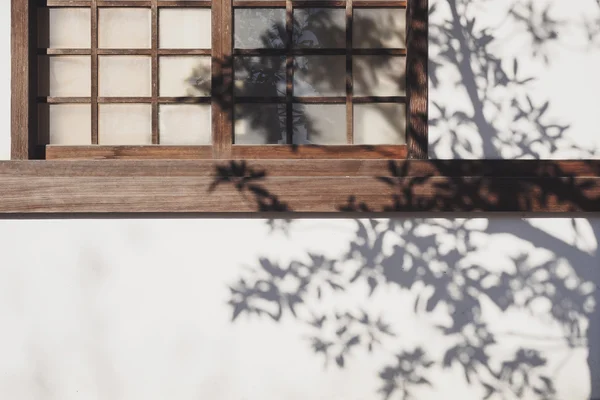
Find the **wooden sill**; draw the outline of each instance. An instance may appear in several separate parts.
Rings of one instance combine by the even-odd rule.
[[[218,213],[286,211],[323,213],[356,211],[377,212],[600,212],[600,161],[400,161],[376,160],[257,160],[235,161],[201,160],[152,160],[56,161],[0,161],[0,213]]]
[[[233,145],[228,159],[347,159],[351,158],[362,159],[407,159],[407,145],[352,145],[318,146],[303,145],[299,146],[271,145],[254,146],[248,145]],[[45,150],[45,160],[81,160],[104,159],[125,159],[129,160],[144,159],[195,160],[206,160],[213,159],[213,146],[162,146],[158,145],[148,146],[66,146],[46,145]]]

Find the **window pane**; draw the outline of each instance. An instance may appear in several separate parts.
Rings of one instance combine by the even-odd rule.
[[[67,145],[91,145],[91,105],[87,104],[41,104],[38,108],[38,124],[40,144]]]
[[[406,9],[370,9],[358,8],[354,10],[353,25],[353,48],[404,48],[406,45]]]
[[[235,106],[234,121],[235,144],[286,144],[286,104],[240,104]]]
[[[234,14],[234,46],[241,49],[258,48],[281,48],[285,47],[285,39],[286,35],[285,22],[285,9],[265,9],[249,8],[247,9],[235,9]]]
[[[405,64],[406,58],[402,56],[353,56],[353,63],[354,96],[403,96],[405,93]]]
[[[71,48],[75,49],[91,47],[91,18],[90,9],[82,8],[38,8],[38,45],[42,48]]]
[[[98,39],[100,48],[118,48],[122,49],[133,48],[151,48],[151,13],[149,9],[137,8],[99,8]]]
[[[151,112],[152,112],[151,105],[147,104],[99,104],[99,144],[104,145],[147,145],[152,143]]]
[[[294,144],[321,144],[326,145],[343,144],[347,144],[346,133],[346,106],[342,104],[327,105],[321,104],[294,104],[293,109],[293,138]]]
[[[140,56],[101,56],[99,59],[99,95],[102,97],[147,97],[151,96],[151,61],[150,57]]]
[[[162,8],[159,13],[159,47],[175,49],[181,48],[190,49],[211,49],[211,9],[192,9],[188,8],[182,9],[166,9]]]
[[[160,144],[165,145],[207,145],[211,144],[211,106],[208,104],[172,104],[167,105],[160,105],[159,109],[160,131]]]
[[[235,85],[235,96],[241,96],[266,97],[284,97],[286,93],[285,57],[277,56],[269,56],[267,57],[236,57],[234,63]]]
[[[311,9],[295,9],[293,14],[294,18],[294,24],[293,39],[294,47],[303,48],[343,48],[347,45],[345,44],[346,26],[345,9],[317,8]]]
[[[376,103],[372,104],[354,104],[354,144],[405,144],[406,114],[406,108],[404,104],[386,103]]]
[[[38,69],[38,93],[40,96],[63,97],[89,97],[91,94],[91,58],[88,56],[41,56],[37,58],[39,62]]]
[[[177,56],[173,57],[161,57],[159,67],[160,74],[159,79],[159,95],[168,97],[189,96],[206,96],[210,95],[211,83],[211,61],[210,57],[204,56]]]
[[[346,92],[345,86],[346,66],[346,61],[344,56],[303,56],[294,58],[294,96],[344,96]]]

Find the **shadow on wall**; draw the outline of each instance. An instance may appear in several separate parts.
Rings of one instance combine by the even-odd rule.
[[[250,271],[230,286],[233,322],[249,317],[277,321],[293,318],[310,332],[305,345],[325,361],[325,368],[344,368],[353,363],[353,356],[380,351],[389,354],[389,362],[376,371],[380,380],[379,399],[411,399],[424,387],[435,389],[434,370],[460,369],[466,382],[482,399],[553,399],[558,398],[554,384],[568,361],[578,349],[588,348],[592,385],[597,391],[599,370],[597,347],[599,314],[594,313],[600,276],[597,256],[566,243],[525,221],[504,223],[500,220],[366,220],[356,220],[356,231],[343,257],[333,259],[323,254],[308,252],[307,257],[284,263],[262,257]],[[397,312],[391,313],[370,305],[380,292],[389,294],[395,291],[410,293],[414,301],[411,306],[416,317],[438,332],[440,342],[446,343],[442,351],[433,351],[440,343],[405,343],[407,334],[416,329],[415,325],[399,321],[395,314],[402,315],[403,303],[397,302]],[[349,293],[364,293],[357,308],[345,308],[336,299]],[[293,222],[269,221],[276,232],[293,235]],[[528,326],[510,324],[506,320],[519,314]],[[582,221],[573,221],[575,236],[581,235]],[[512,248],[493,249],[492,242],[502,245],[510,244]],[[498,261],[490,263],[490,255]]]
[[[540,88],[534,71],[549,68],[574,50],[584,54],[592,50],[597,52],[600,41],[600,3],[596,0],[582,0],[569,5],[570,16],[564,16],[565,3],[558,0],[513,0],[505,3],[492,0],[432,0],[431,4],[429,41],[430,51],[429,73],[431,94],[430,105],[430,156],[440,158],[483,158],[487,159],[510,158],[583,158],[598,157],[597,150],[583,148],[568,138],[572,122],[553,115],[556,111],[551,101],[540,98],[539,93],[548,93],[548,87]],[[570,74],[580,74],[579,67],[574,64]],[[589,101],[583,97],[572,101],[583,102]],[[444,97],[444,93],[452,93],[452,97]],[[546,82],[547,87],[557,82]],[[594,134],[591,125],[589,134]]]
[[[358,352],[392,351],[395,355],[376,372],[380,378],[379,397],[386,400],[416,398],[417,391],[437,385],[430,375],[431,371],[459,368],[468,384],[484,399],[551,399],[559,397],[555,383],[571,354],[586,349],[590,376],[591,398],[600,398],[600,317],[597,312],[600,278],[598,255],[559,239],[530,222],[490,220],[484,228],[469,220],[356,220],[356,233],[347,246],[346,257],[339,259],[309,252],[304,258],[284,263],[262,257],[248,274],[231,283],[231,309],[234,322],[250,315],[272,321],[293,318],[313,331],[306,345],[330,367],[346,368]],[[449,65],[456,67],[455,84],[467,92],[468,102],[458,102],[465,109],[455,110],[432,98],[431,129],[449,135],[430,144],[434,154],[442,147],[456,158],[502,158],[539,158],[565,150],[581,156],[596,156],[566,139],[570,124],[552,122],[550,102],[536,102],[527,94],[533,77],[521,75],[521,59],[504,60],[493,56],[494,32],[469,17],[477,7],[493,0],[432,0],[431,15],[445,9],[448,17],[431,28],[430,43],[439,56],[430,63],[431,84],[435,88],[442,80],[440,69]],[[379,180],[397,189],[384,211],[411,210],[473,210],[529,201],[515,195],[534,184],[526,179],[514,183],[514,191],[490,187],[485,178],[468,180],[449,178],[446,189],[437,187],[438,198],[421,199],[418,194],[431,183],[431,176],[474,176],[482,171],[451,171],[452,165],[433,160],[431,174],[416,174],[420,177],[408,180],[410,165],[390,163],[390,175]],[[413,313],[425,319],[446,343],[441,353],[432,354],[428,346],[402,343],[403,328],[386,320],[387,316],[367,307],[379,292],[393,290],[414,295]],[[261,211],[292,211],[287,202],[268,190],[268,171],[256,170],[250,163],[233,163],[219,167],[211,191],[222,185],[232,185]],[[554,20],[546,7],[538,8],[533,1],[519,0],[509,7],[505,17],[522,26],[523,41],[533,43],[531,55],[551,64],[543,50],[545,45],[556,40],[567,22]],[[571,201],[581,205],[599,201],[587,195],[585,182],[566,179],[558,186],[539,187],[543,200]],[[357,289],[364,288],[363,307],[352,309],[320,307],[327,300]],[[523,321],[535,321],[546,329],[531,335],[521,324],[516,332],[504,330],[496,321],[519,314]],[[339,204],[340,211],[383,211],[351,195],[346,204]],[[520,246],[507,245],[494,255],[484,243],[494,238],[518,241]],[[272,230],[293,234],[291,220],[269,220]],[[480,148],[460,134],[465,128],[476,132]],[[600,31],[597,27],[589,30],[589,45],[597,45]],[[580,222],[572,220],[575,237],[583,236]],[[600,242],[600,226],[593,224],[591,236]],[[551,166],[545,175],[569,176]],[[497,351],[508,343],[517,343],[511,351]],[[494,199],[482,195],[482,190],[500,194]],[[556,360],[557,348],[564,350],[565,359]],[[500,257],[504,262],[497,268],[490,268]]]

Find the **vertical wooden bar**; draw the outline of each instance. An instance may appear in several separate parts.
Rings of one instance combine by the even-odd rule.
[[[152,20],[151,25],[151,34],[152,82],[152,144],[159,144],[160,140],[159,135],[159,108],[158,104],[159,90],[159,71],[158,48],[159,45],[158,40],[159,36],[158,31],[159,27],[158,18],[158,0],[151,0],[151,16]]]
[[[91,144],[99,144],[98,126],[99,124],[98,120],[99,108],[98,103],[99,71],[98,64],[98,11],[97,0],[91,0],[91,69],[92,67],[91,76],[91,136]]]
[[[11,89],[12,93],[11,104],[11,159],[18,160],[24,160],[36,158],[37,131],[37,105],[36,101],[37,93],[37,14],[37,8],[35,0],[12,0],[11,9],[11,47],[12,51],[11,68]]]
[[[407,71],[406,75],[407,89],[407,143],[409,159],[428,159],[428,46],[428,0],[409,0],[407,6]]]
[[[287,50],[286,63],[286,144],[289,145],[293,144],[293,124],[294,120],[293,115],[293,89],[294,67],[294,58],[291,54],[291,50],[293,47],[293,5],[292,0],[286,0],[286,46]]]
[[[214,0],[212,8],[212,75],[212,114],[213,130],[212,134],[213,142],[213,158],[230,158],[233,139],[233,37],[232,29],[233,19],[232,0]]]
[[[354,143],[353,124],[353,76],[353,61],[352,57],[353,45],[352,38],[353,40],[353,4],[352,0],[346,0],[346,109],[346,121],[347,143],[352,144]]]

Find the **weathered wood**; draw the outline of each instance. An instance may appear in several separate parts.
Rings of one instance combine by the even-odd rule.
[[[222,157],[228,159],[288,159],[292,160],[309,159],[346,159],[350,158],[371,159],[406,159],[406,146],[373,146],[365,145],[317,146],[303,145],[297,146],[269,145],[259,146],[237,145],[232,147],[228,156]],[[123,159],[210,159],[215,157],[212,146],[46,146],[46,160]]]
[[[428,153],[428,0],[409,0],[407,12],[407,67],[406,71],[407,113],[407,133],[408,159],[428,159]]]
[[[37,95],[37,88],[36,84],[37,76],[37,28],[37,15],[35,3],[29,0],[14,0],[11,5],[11,89],[12,93],[11,104],[11,158],[17,160],[31,159],[36,158],[35,150],[37,128],[36,121],[37,108],[35,102]]]
[[[493,212],[600,212],[600,161],[546,162],[501,162],[489,163],[461,161],[448,162],[412,161],[393,163],[377,160],[330,160],[296,161],[264,160],[255,162],[177,161],[50,161],[0,162],[0,213],[167,213],[281,211],[312,212],[356,211],[429,212],[441,211],[450,212],[478,211]],[[471,176],[457,175],[478,169],[485,173]]]

